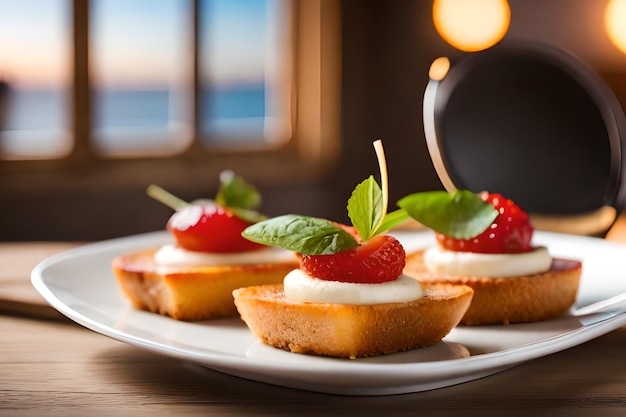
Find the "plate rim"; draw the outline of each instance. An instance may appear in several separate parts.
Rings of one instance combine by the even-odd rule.
[[[382,387],[362,386],[350,388],[340,385],[328,384],[321,386],[300,381],[281,381],[271,377],[277,371],[294,371],[294,362],[254,360],[248,357],[216,351],[211,349],[201,351],[187,348],[171,346],[137,336],[109,326],[70,307],[50,287],[45,275],[48,268],[81,256],[97,255],[113,248],[123,254],[125,246],[140,247],[145,243],[158,244],[170,240],[167,231],[157,231],[111,239],[79,246],[51,256],[39,262],[31,272],[31,284],[51,306],[73,321],[100,334],[140,348],[190,361],[221,372],[254,380],[294,388],[327,393],[349,395],[384,395],[416,392],[453,385],[488,376],[525,362],[573,347],[605,334],[626,324],[626,311],[622,310],[605,313],[590,324],[561,333],[555,336],[497,351],[468,357],[425,362],[401,363],[375,363],[332,359],[332,367],[320,367],[314,363],[305,363],[297,368],[298,372],[330,376],[348,372],[358,377],[375,375],[394,379],[395,385],[386,381]],[[537,236],[541,239],[559,238],[578,239],[582,242],[592,241],[617,247],[626,246],[602,239],[537,231]],[[410,384],[408,380],[426,371],[430,374],[447,372],[447,378]],[[463,364],[462,369],[451,373],[451,363],[458,365]],[[423,233],[423,231],[410,231],[406,233]],[[203,326],[211,325],[202,321]]]

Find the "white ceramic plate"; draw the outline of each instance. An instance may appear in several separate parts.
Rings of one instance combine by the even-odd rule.
[[[38,265],[32,272],[32,284],[52,306],[79,324],[107,336],[150,350],[191,361],[221,372],[253,380],[289,387],[320,392],[350,395],[384,395],[423,391],[473,380],[496,373],[521,363],[578,345],[626,324],[626,315],[619,304],[610,306],[609,310],[583,315],[570,314],[561,318],[540,323],[503,326],[457,327],[441,342],[433,346],[408,352],[356,360],[326,358],[292,353],[268,347],[257,340],[240,319],[233,319],[188,323],[133,309],[121,295],[111,269],[111,261],[118,254],[171,241],[167,232],[156,232],[86,245],[49,258]],[[576,307],[603,301],[626,291],[625,261],[626,247],[599,239],[548,233],[536,232],[535,243],[547,245],[554,255],[583,260],[583,274]],[[397,234],[408,251],[433,244],[433,235],[429,232],[402,232]]]

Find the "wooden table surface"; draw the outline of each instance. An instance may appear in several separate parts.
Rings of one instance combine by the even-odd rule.
[[[30,285],[30,271],[40,260],[79,244],[75,243],[0,243],[0,416],[166,416],[193,415],[238,416],[381,415],[386,416],[445,415],[478,416],[524,415],[541,416],[626,415],[626,327],[617,330],[576,347],[529,362],[498,374],[455,386],[413,394],[372,397],[351,397],[307,392],[259,383],[222,374],[181,360],[159,355],[106,337],[86,329],[66,319],[46,304]],[[626,219],[622,218],[606,239],[626,245]]]

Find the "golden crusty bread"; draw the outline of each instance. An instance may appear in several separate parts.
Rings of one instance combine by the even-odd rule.
[[[299,265],[295,255],[293,262],[289,262],[231,266],[205,266],[173,267],[157,266],[153,259],[156,249],[149,249],[120,256],[113,260],[112,267],[123,293],[131,302],[134,307],[185,321],[195,321],[223,317],[236,316],[237,312],[233,300],[232,291],[237,288],[253,285],[281,283],[285,275]]]
[[[460,324],[473,325],[523,323],[541,321],[557,317],[567,311],[575,303],[583,264],[579,261],[560,259],[553,259],[551,269],[547,272],[526,276],[499,278],[451,276],[445,277],[434,275],[427,270],[423,259],[424,251],[418,251],[407,255],[404,273],[424,283],[444,283],[471,286],[474,290],[474,297]]]
[[[468,286],[430,285],[424,286],[425,296],[412,302],[366,305],[357,305],[299,302],[286,299],[282,285],[264,285],[238,289],[233,292],[236,306],[242,318],[254,334],[266,344],[292,352],[349,358],[366,357],[409,350],[437,343],[457,325],[470,303],[473,292]]]

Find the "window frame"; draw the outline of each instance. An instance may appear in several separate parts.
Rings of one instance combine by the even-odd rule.
[[[13,192],[89,191],[99,187],[137,187],[156,182],[165,187],[183,184],[201,183],[205,187],[217,184],[219,171],[230,169],[258,184],[281,184],[308,183],[320,180],[328,175],[339,160],[340,114],[340,3],[333,0],[281,0],[288,2],[291,12],[292,52],[289,65],[293,84],[286,90],[291,92],[291,138],[283,145],[272,149],[234,150],[206,148],[200,145],[200,81],[198,55],[199,46],[198,32],[199,0],[193,0],[192,15],[193,39],[192,110],[192,142],[187,149],[177,155],[116,158],[98,156],[91,147],[92,127],[92,92],[89,75],[89,0],[72,0],[72,69],[70,123],[74,144],[70,153],[65,157],[41,160],[4,160],[0,162],[0,186],[4,183]]]

